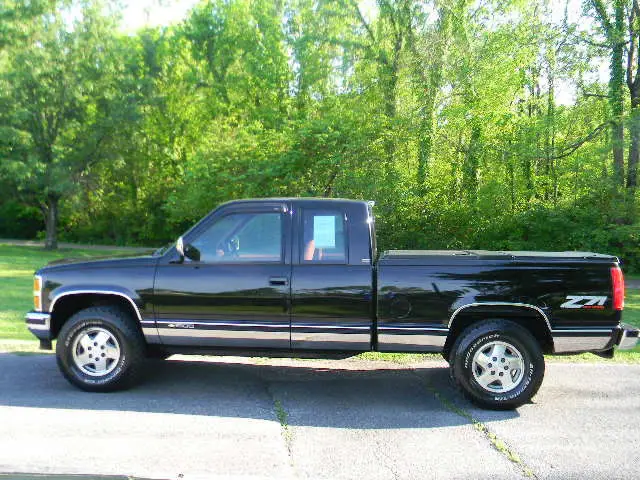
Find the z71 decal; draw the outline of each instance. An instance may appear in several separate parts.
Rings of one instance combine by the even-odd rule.
[[[606,296],[566,296],[567,301],[560,305],[560,308],[571,309],[603,309],[608,297]]]

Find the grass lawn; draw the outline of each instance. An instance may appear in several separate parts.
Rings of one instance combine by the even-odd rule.
[[[2,293],[0,297],[0,350],[9,351],[33,351],[37,349],[35,339],[26,328],[24,321],[24,314],[32,309],[32,284],[34,271],[50,261],[63,258],[87,258],[128,253],[122,249],[101,250],[87,249],[62,249],[52,252],[46,251],[39,247],[0,245],[0,285]],[[623,321],[640,328],[640,290],[627,290]],[[402,363],[411,363],[427,357],[427,355],[415,354],[385,354],[373,352],[368,352],[358,357],[366,359],[386,360]],[[631,351],[616,353],[616,359],[623,361],[640,362],[640,346]],[[600,358],[589,354],[568,357],[553,357],[573,360],[596,360]]]
[[[32,293],[34,271],[53,260],[64,258],[87,258],[117,254],[122,254],[124,250],[62,249],[51,252],[38,247],[0,245],[0,285],[2,293],[0,297],[0,340],[34,340],[33,336],[26,328],[24,321],[24,315],[33,308]]]
[[[625,296],[625,308],[623,314],[623,322],[640,328],[640,289],[631,290],[627,289]],[[620,357],[620,359],[629,361],[640,362],[640,346],[636,346],[634,350],[617,352],[616,355]]]
[[[623,322],[633,325],[640,328],[640,290],[636,289],[637,290],[627,290],[625,297],[625,308],[623,314]]]

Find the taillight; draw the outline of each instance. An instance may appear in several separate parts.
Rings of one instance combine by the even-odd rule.
[[[616,310],[623,310],[624,306],[624,296],[625,292],[623,272],[619,266],[615,266],[611,268],[611,275],[613,287],[613,308]]]

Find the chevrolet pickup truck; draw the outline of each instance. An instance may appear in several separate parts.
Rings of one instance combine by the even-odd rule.
[[[468,398],[484,408],[513,409],[531,400],[542,383],[545,366],[543,355],[591,352],[610,358],[616,348],[635,348],[639,330],[620,323],[624,302],[624,279],[617,257],[587,252],[387,251],[377,256],[372,202],[336,199],[287,198],[233,201],[219,206],[178,239],[174,245],[146,256],[50,264],[36,272],[34,280],[34,310],[26,315],[26,323],[43,347],[51,349],[56,338],[56,359],[61,372],[72,384],[86,391],[109,391],[128,387],[138,380],[145,357],[165,357],[174,352],[272,356],[348,356],[363,352],[439,352],[449,363],[452,380]]]

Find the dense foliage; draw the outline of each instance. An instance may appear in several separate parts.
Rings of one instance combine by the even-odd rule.
[[[640,228],[636,190],[640,137],[640,78],[637,71],[640,28],[640,9],[636,0],[586,0],[580,13],[569,12],[576,2],[533,0],[379,0],[375,3],[350,0],[202,0],[180,24],[125,34],[118,29],[118,11],[110,4],[89,0],[72,2],[3,0],[0,20],[0,237],[46,236],[48,246],[55,248],[57,236],[67,241],[152,245],[169,241],[220,202],[234,198],[273,196],[324,196],[375,199],[381,247],[591,250],[621,255],[629,268],[640,269]],[[597,73],[608,63],[610,72],[604,80]]]

